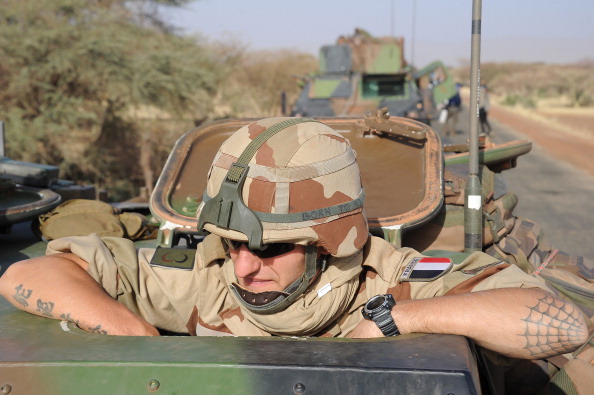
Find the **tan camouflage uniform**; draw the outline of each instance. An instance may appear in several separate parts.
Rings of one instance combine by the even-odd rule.
[[[377,294],[391,292],[397,300],[422,298],[502,287],[546,287],[542,282],[524,273],[515,266],[510,266],[484,254],[475,254],[442,276],[431,281],[412,282],[401,279],[402,273],[413,258],[421,255],[410,249],[397,250],[383,240],[369,237],[366,219],[361,206],[364,197],[356,156],[348,140],[328,126],[316,121],[285,118],[268,118],[242,127],[222,144],[209,171],[205,202],[217,195],[224,181],[237,162],[249,166],[245,182],[240,191],[242,200],[252,210],[265,216],[261,218],[264,242],[288,242],[306,245],[315,244],[329,255],[328,266],[286,310],[273,314],[259,314],[237,300],[237,295],[229,292],[230,284],[236,282],[232,262],[227,258],[219,237],[247,240],[246,234],[207,222],[205,228],[214,234],[198,245],[194,267],[174,268],[160,261],[151,263],[152,250],[140,250],[137,256],[133,242],[116,238],[69,238],[53,241],[49,246],[49,252],[72,251],[90,263],[89,272],[110,294],[156,326],[170,331],[196,333],[196,327],[239,335],[265,335],[269,334],[346,336],[362,318],[359,310],[368,299]],[[288,215],[298,216],[288,221],[278,221]],[[338,206],[340,212],[331,211]]]
[[[218,331],[238,335],[268,335],[252,312],[246,311],[229,291],[224,272],[225,262],[229,263],[219,238],[211,235],[198,247],[194,266],[190,269],[180,269],[150,264],[154,249],[136,249],[132,241],[114,237],[102,238],[91,236],[62,238],[48,243],[48,254],[71,251],[90,263],[88,271],[105,289],[109,295],[121,302],[156,326],[169,331],[196,334],[196,326]],[[288,313],[313,316],[324,311],[318,306],[338,306],[326,322],[321,322],[316,333],[303,333],[302,323],[287,315],[287,322],[281,325],[284,331],[275,334],[331,336],[345,337],[362,318],[360,311],[364,303],[372,296],[383,293],[390,293],[398,300],[417,299],[497,288],[514,287],[536,287],[547,289],[543,282],[523,272],[516,266],[502,263],[485,254],[475,253],[440,277],[432,281],[400,281],[402,273],[409,262],[420,254],[411,249],[396,249],[382,239],[371,236],[362,253],[354,257],[334,258],[327,271],[337,267],[342,268],[327,276],[322,275],[295,304],[304,306],[305,312],[295,310]],[[335,294],[352,281],[351,299],[336,301]],[[324,294],[323,287],[331,289]]]

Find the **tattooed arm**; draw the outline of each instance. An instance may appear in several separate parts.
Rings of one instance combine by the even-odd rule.
[[[398,302],[391,312],[401,334],[416,332],[454,334],[466,336],[474,340],[479,345],[508,356],[526,359],[540,359],[573,351],[587,340],[588,332],[583,316],[573,305],[564,301],[545,291],[534,288],[503,288],[464,294]],[[383,335],[372,321],[364,320],[354,330],[349,337],[377,337]]]
[[[158,331],[149,323],[109,296],[103,289],[85,270],[89,264],[74,254],[64,253],[25,260],[11,265],[0,279],[0,293],[17,308],[37,315],[74,322],[81,328],[90,332],[114,335],[158,335]]]

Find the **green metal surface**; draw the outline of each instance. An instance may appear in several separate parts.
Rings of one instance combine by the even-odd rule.
[[[462,337],[447,335],[408,335],[391,338],[370,339],[302,338],[194,337],[182,336],[142,337],[119,337],[86,333],[69,323],[35,316],[19,311],[2,298],[0,302],[0,388],[10,388],[10,395],[25,394],[65,395],[82,393],[86,395],[103,394],[259,394],[299,393],[303,389],[310,393],[390,393],[397,389],[402,393],[425,393],[437,390],[441,393],[478,394],[478,369],[468,341]]]
[[[329,98],[333,97],[333,93],[340,84],[342,79],[321,79],[317,78],[312,81],[312,98]]]
[[[371,67],[364,71],[367,73],[374,74],[382,74],[393,73],[403,68],[403,60],[401,57],[401,51],[399,47],[396,43],[386,43],[381,46],[378,54],[371,64]]]
[[[479,159],[479,163],[489,165],[514,160],[518,157],[529,152],[532,147],[532,143],[528,141],[515,141],[510,145],[502,145],[480,150],[478,154]],[[445,165],[464,164],[468,163],[469,159],[468,153],[460,153],[462,154],[450,155],[445,155]]]
[[[419,80],[424,76],[428,76],[437,71],[440,73],[442,78],[439,80],[434,80],[432,89],[433,99],[433,103],[437,105],[445,102],[457,93],[455,82],[448,69],[441,61],[435,61],[433,62],[414,73],[415,80]]]

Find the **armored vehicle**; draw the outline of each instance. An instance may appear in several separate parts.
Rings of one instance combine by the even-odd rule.
[[[440,61],[436,61],[417,71],[404,59],[403,38],[387,37],[376,38],[360,28],[351,36],[340,36],[335,45],[325,45],[320,49],[318,73],[304,80],[304,86],[292,109],[292,115],[305,116],[359,116],[386,107],[391,115],[410,118],[429,124],[450,97],[456,94],[455,84],[447,69]]]
[[[392,338],[358,339],[271,337],[191,337],[168,333],[156,338],[107,336],[85,332],[70,322],[45,319],[19,311],[0,297],[0,394],[138,394],[237,393],[280,394],[334,393],[349,394],[372,393],[422,393],[467,394],[495,393],[488,363],[482,358],[481,350],[465,337],[449,335],[413,334]],[[396,246],[413,245],[427,253],[448,254],[456,263],[464,256],[462,243],[448,244],[444,217],[454,212],[463,176],[456,177],[458,167],[468,166],[468,152],[444,152],[439,135],[424,123],[405,118],[391,117],[383,111],[364,118],[318,118],[349,139],[357,152],[367,196],[366,204],[371,232],[384,237]],[[202,240],[195,232],[195,210],[201,199],[209,166],[220,143],[251,119],[221,120],[187,132],[175,144],[150,200],[150,210],[161,224],[158,238],[135,242],[140,247],[166,246],[183,250],[193,247]],[[3,270],[14,261],[44,254],[46,242],[38,240],[22,222],[9,235],[1,235],[2,251],[0,262]],[[483,143],[481,154],[484,178],[488,179],[493,172],[513,167],[517,157],[529,151],[532,145],[527,141],[515,141],[499,146]],[[501,223],[493,209],[487,230],[492,237],[502,236]],[[487,191],[482,195],[485,202],[492,198]]]
[[[0,394],[195,394],[275,394],[360,393],[445,394],[500,394],[501,383],[481,349],[468,339],[455,335],[415,334],[373,339],[348,339],[304,337],[191,337],[163,331],[160,337],[117,337],[85,332],[69,321],[50,320],[17,310],[6,299],[0,297]],[[479,144],[471,134],[471,147],[443,147],[439,135],[425,123],[429,118],[426,100],[435,105],[450,97],[447,70],[437,63],[415,73],[402,61],[402,41],[373,39],[359,30],[355,36],[328,48],[321,59],[323,74],[309,81],[294,114],[314,116],[350,140],[356,152],[366,193],[366,209],[371,233],[383,237],[396,246],[411,246],[428,255],[448,256],[455,265],[467,255],[467,234],[480,243],[478,248],[532,273],[533,253],[555,266],[562,267],[567,254],[543,249],[538,243],[540,235],[522,241],[527,229],[512,213],[517,197],[512,193],[495,191],[495,174],[516,166],[516,159],[531,150],[531,143],[523,140],[496,145],[485,139]],[[233,119],[206,124],[186,133],[175,143],[150,199],[150,211],[160,224],[157,238],[134,242],[139,247],[170,247],[184,253],[194,250],[203,237],[197,234],[195,214],[205,188],[207,171],[219,146],[230,134],[253,120]],[[0,235],[0,274],[15,261],[44,254],[47,243],[32,233],[28,222],[39,213],[22,216],[9,213],[22,202],[6,194],[24,187],[22,179],[0,190],[1,217],[13,230]],[[562,271],[567,276],[555,283],[554,270],[543,267],[536,268],[543,276],[550,275],[552,288],[580,297],[573,300],[593,308],[594,295],[587,288],[567,287],[567,277],[579,272]],[[485,219],[478,222],[484,237],[465,232],[464,190],[473,190]],[[346,115],[373,110],[385,105],[395,117],[384,111],[374,111],[366,118]],[[41,212],[49,211],[58,200],[36,205]],[[474,176],[482,178],[477,191]],[[373,56],[358,56],[368,50]],[[394,105],[402,98],[405,106]],[[517,224],[522,232],[514,234]],[[28,210],[16,208],[19,214]]]

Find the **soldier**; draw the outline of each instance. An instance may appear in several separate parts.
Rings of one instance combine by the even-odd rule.
[[[462,106],[461,97],[459,92],[460,84],[456,84],[456,94],[449,98],[445,108],[447,112],[447,116],[444,127],[445,135],[448,136],[457,134],[457,127],[459,114],[461,110],[461,104]]]
[[[48,243],[48,255],[12,264],[0,280],[0,293],[15,306],[30,313],[75,322],[80,328],[113,335],[159,335],[159,329],[201,335],[269,336],[274,335],[362,337],[394,336],[414,332],[455,334],[469,337],[482,346],[501,354],[524,359],[537,359],[572,351],[586,341],[587,329],[583,317],[576,307],[554,296],[540,280],[483,253],[475,253],[456,266],[447,258],[428,258],[409,248],[397,249],[381,238],[370,236],[362,205],[365,197],[355,153],[346,139],[321,122],[298,118],[271,118],[245,125],[225,141],[219,150],[208,174],[207,188],[198,211],[198,229],[209,233],[194,252],[196,258],[177,257],[145,249],[137,250],[131,240],[91,236],[62,238]]]
[[[489,94],[487,85],[481,85],[479,89],[479,117],[481,132],[488,135],[492,132],[492,128],[488,120],[488,114],[490,107]]]

